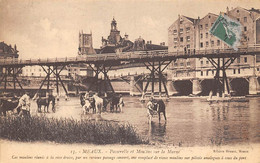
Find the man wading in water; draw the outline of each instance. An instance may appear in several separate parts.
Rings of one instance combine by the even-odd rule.
[[[25,92],[25,93],[19,100],[18,106],[14,109],[17,110],[17,108],[21,107],[21,110],[18,116],[30,117],[30,97],[28,96],[28,92]]]

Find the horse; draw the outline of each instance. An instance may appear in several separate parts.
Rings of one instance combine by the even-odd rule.
[[[120,99],[118,96],[114,95],[111,97],[110,104],[110,112],[114,112],[114,108],[116,108],[116,112],[117,112],[119,103],[119,99]]]
[[[52,102],[52,111],[55,112],[55,97],[52,95],[47,96],[49,97],[40,97],[37,93],[34,98],[35,100],[36,98],[37,107],[38,105],[38,112],[41,112],[41,107],[44,106],[44,112],[46,112],[45,108],[46,109],[47,106],[47,112],[49,112],[48,110],[50,102]]]
[[[19,99],[14,97],[14,98],[9,99],[5,98],[6,99],[0,99],[0,114],[4,113],[2,114],[5,116],[6,116],[6,112],[9,111],[14,111],[14,109],[18,106],[19,102]],[[18,115],[21,109],[19,108],[17,108],[17,111]]]
[[[80,97],[80,103],[83,109],[84,114],[87,108],[88,110],[88,111],[92,108],[93,109],[93,113],[96,113],[95,100],[94,101],[93,97],[91,97],[87,99],[85,99],[83,94],[81,94]],[[89,104],[85,104],[89,102],[90,103],[90,107]]]
[[[104,105],[102,104],[104,104],[104,100],[96,95],[95,93],[93,96],[95,103],[95,107],[98,111],[99,114],[101,114],[102,109]]]
[[[150,104],[151,104],[150,108],[151,107],[150,109],[148,105],[147,107],[148,111],[148,115],[151,122],[151,120],[153,115],[157,113],[159,118],[159,123],[161,119],[160,114],[161,113],[163,113],[165,121],[167,120],[166,115],[165,109],[166,110],[165,104],[162,99],[157,100],[153,99],[153,100]],[[149,101],[148,104],[149,105]]]
[[[92,106],[91,105],[90,101],[89,100],[85,100],[83,107],[82,105],[83,110],[83,114],[87,114]]]

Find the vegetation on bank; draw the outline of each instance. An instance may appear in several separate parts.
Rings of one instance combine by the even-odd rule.
[[[59,143],[82,143],[105,144],[141,144],[148,143],[147,140],[143,140],[137,133],[133,126],[129,124],[120,124],[115,122],[105,121],[81,120],[77,120],[69,118],[61,119],[51,118],[47,118],[43,116],[32,116],[31,118],[15,117],[11,116],[9,117],[0,117],[0,137],[6,139],[20,141],[53,141]]]

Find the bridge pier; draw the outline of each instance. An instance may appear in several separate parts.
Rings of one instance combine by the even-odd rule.
[[[151,96],[154,96],[156,92],[157,92],[160,99],[163,96],[169,97],[167,86],[167,78],[163,73],[163,72],[166,68],[172,61],[172,60],[167,63],[164,62],[166,61],[157,61],[153,57],[151,62],[143,62],[143,63],[146,67],[151,72],[149,76],[146,78],[147,80],[146,84],[143,90],[141,99],[143,100],[145,98],[149,84],[151,84]],[[158,93],[155,89],[155,83],[158,82]],[[163,67],[162,69],[162,65],[166,65]],[[164,93],[163,91],[164,89]]]
[[[175,87],[175,83],[174,85],[175,81],[169,80],[167,80],[167,87],[169,96],[171,96],[177,93],[178,93]]]
[[[22,67],[12,66],[4,68],[4,72],[2,78],[1,80],[0,78],[0,86],[3,81],[4,83],[4,90],[6,90],[8,85],[11,86],[13,86],[13,89],[16,90],[16,84],[18,84],[22,91],[23,89],[23,88],[17,77],[20,72],[22,69]]]
[[[257,92],[259,85],[258,80],[256,76],[253,76],[249,77],[249,94],[252,95],[256,95],[257,93]]]
[[[141,79],[140,81],[141,77],[137,78],[139,77],[131,76],[130,79],[130,95],[132,96],[141,95],[143,90],[143,82]]]
[[[93,84],[94,86],[94,91],[95,91],[99,94],[101,94],[103,92],[107,94],[109,92],[115,93],[114,92],[114,90],[110,80],[108,76],[108,71],[111,69],[112,65],[107,65],[103,63],[104,64],[98,63],[100,64],[95,64],[95,67],[94,67],[90,64],[89,63],[90,68],[94,71],[95,75],[95,79],[90,85],[88,89],[89,92],[92,88],[93,90]],[[99,74],[103,74],[103,80],[101,76],[99,80]]]
[[[192,82],[192,94],[197,95],[202,92],[202,90],[201,83],[199,79],[193,79]]]
[[[223,96],[225,94],[230,94],[230,89],[228,79],[226,74],[226,70],[234,61],[237,57],[236,55],[236,57],[232,57],[226,58],[225,57],[207,58],[210,62],[215,68],[216,69],[216,73],[214,77],[215,81],[215,88],[212,89],[214,93],[215,91],[217,95]],[[217,61],[213,60],[216,59],[217,59]],[[221,75],[222,73],[222,77]]]

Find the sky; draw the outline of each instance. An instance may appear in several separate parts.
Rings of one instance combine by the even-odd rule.
[[[208,12],[218,14],[222,11],[226,11],[227,5],[230,9],[238,6],[249,9],[253,7],[260,8],[260,0],[0,0],[0,41],[12,45],[16,44],[19,52],[19,57],[23,59],[34,58],[71,57],[77,56],[79,40],[79,31],[83,30],[84,34],[92,32],[93,42],[94,48],[100,48],[102,35],[106,38],[110,32],[110,24],[114,16],[117,22],[117,26],[121,33],[122,38],[126,32],[132,42],[140,36],[147,41],[152,39],[152,43],[158,44],[162,42],[168,43],[168,29],[173,22],[178,18],[178,14],[188,16],[193,18],[204,17]]]

